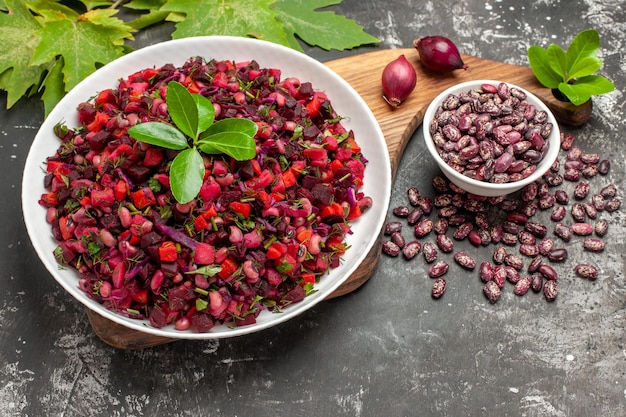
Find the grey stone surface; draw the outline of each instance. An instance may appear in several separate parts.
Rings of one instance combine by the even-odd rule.
[[[48,274],[30,246],[20,208],[21,175],[28,148],[44,116],[40,102],[31,98],[0,112],[0,222],[2,245],[0,260],[0,414],[6,416],[438,416],[594,416],[617,417],[626,415],[626,354],[625,209],[607,216],[610,223],[606,249],[599,255],[582,251],[579,240],[568,245],[570,260],[555,266],[560,274],[558,300],[549,304],[537,293],[517,298],[509,285],[501,300],[493,306],[482,296],[477,272],[469,273],[452,264],[447,276],[448,289],[444,297],[436,302],[430,298],[431,281],[421,257],[410,262],[383,257],[368,284],[349,295],[321,303],[308,312],[284,324],[253,335],[217,341],[181,341],[141,351],[118,351],[102,343],[91,329],[82,306],[63,291]],[[626,6],[622,0],[552,1],[471,0],[449,1],[400,0],[378,1],[346,0],[331,9],[356,20],[382,41],[379,45],[341,52],[306,48],[307,53],[323,61],[380,48],[409,47],[415,37],[438,34],[451,37],[464,53],[525,66],[528,45],[568,44],[576,33],[586,28],[598,29],[602,42],[603,73],[615,82],[617,90],[595,99],[593,118],[581,129],[566,129],[585,150],[610,158],[613,163],[610,175],[592,180],[592,188],[613,181],[624,199],[625,68]],[[405,151],[392,194],[391,206],[405,202],[407,186],[415,185],[429,194],[429,180],[439,172],[427,154],[418,130]],[[588,260],[600,266],[600,277],[593,283],[573,276],[573,264]],[[135,43],[139,47],[167,39],[172,27],[161,26],[139,35]],[[490,254],[462,242],[457,245],[482,260]],[[0,95],[3,109],[6,93]]]

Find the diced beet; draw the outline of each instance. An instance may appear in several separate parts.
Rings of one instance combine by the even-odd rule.
[[[319,177],[311,175],[305,175],[302,179],[301,183],[303,187],[307,189],[312,190],[315,185],[322,183],[322,181]]]
[[[238,318],[235,319],[235,323],[239,326],[245,326],[250,325],[256,323],[256,316],[252,314],[249,314],[244,317],[240,319]]]
[[[76,252],[67,245],[67,241],[60,241],[58,246],[60,253],[61,256],[66,263],[70,263],[76,256]]]
[[[161,328],[167,325],[167,315],[159,305],[158,305],[151,309],[149,316],[149,320],[152,326],[156,328]]]
[[[331,186],[319,183],[315,185],[311,190],[311,194],[315,197],[315,202],[319,203],[323,205],[328,205],[331,203],[331,199],[333,195],[333,190]]]
[[[118,216],[113,214],[104,214],[100,219],[100,223],[101,227],[110,231],[111,232],[117,232],[121,226],[120,221]]]
[[[92,135],[87,135],[87,140],[89,143],[90,148],[96,152],[102,152],[106,147],[109,140],[109,132],[105,130],[100,130],[102,131],[96,132]]]
[[[172,288],[168,291],[168,303],[170,311],[180,311],[184,309],[187,305],[188,301],[195,298],[194,293],[194,289],[185,285],[179,285],[179,286]]]
[[[316,138],[321,132],[319,128],[315,125],[313,124],[303,129],[303,134],[304,138],[308,140],[312,140]]]
[[[302,82],[299,88],[299,95],[302,97],[307,97],[312,95],[314,91],[313,92],[313,88],[312,83],[308,82]]]
[[[125,173],[131,180],[134,184],[140,184],[148,180],[151,174],[151,169],[142,165],[135,164],[126,168]]]
[[[284,301],[291,303],[296,303],[303,300],[306,294],[306,292],[302,286],[298,285],[294,285],[292,289],[291,289],[286,293],[284,297]]]
[[[209,315],[201,313],[197,313],[193,315],[192,314],[191,319],[192,324],[196,329],[199,333],[205,333],[211,330],[215,326],[215,322],[213,320]]]
[[[147,248],[150,246],[154,245],[162,240],[162,236],[157,233],[153,231],[146,234],[145,234],[141,237],[140,246],[143,249]]]
[[[237,190],[232,190],[234,191],[225,191],[221,193],[218,199],[218,203],[222,206],[224,207],[228,206],[229,203],[240,200],[242,195],[242,192]]]

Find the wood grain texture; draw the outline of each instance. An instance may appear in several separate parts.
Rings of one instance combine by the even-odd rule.
[[[448,74],[439,74],[431,72],[421,66],[417,52],[414,48],[381,50],[331,61],[326,64],[348,82],[360,94],[374,114],[383,132],[389,151],[393,179],[406,146],[416,130],[422,123],[425,110],[432,100],[442,91],[461,82],[482,79],[500,80],[523,87],[537,96],[550,107],[559,122],[572,126],[578,126],[585,123],[591,114],[591,101],[578,107],[554,99],[550,90],[539,84],[530,68],[492,61],[466,55],[461,56],[470,69],[458,70]],[[417,86],[407,100],[398,108],[391,108],[382,97],[381,74],[387,64],[402,54],[414,65],[417,73]],[[109,345],[121,349],[142,349],[177,340],[152,335],[129,329],[88,310],[87,314],[96,335]],[[357,289],[367,282],[376,269],[380,257],[382,238],[382,232],[372,249],[357,269],[342,286],[329,295],[328,299],[344,295]],[[328,92],[331,99],[333,91]]]

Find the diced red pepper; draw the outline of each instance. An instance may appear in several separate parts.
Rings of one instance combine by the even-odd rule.
[[[164,241],[160,246],[158,250],[159,254],[159,257],[162,262],[175,262],[178,256],[176,246],[173,242],[169,241]]]
[[[342,168],[344,167],[344,163],[341,161],[337,159],[334,159],[329,165],[329,167],[332,172],[336,172],[337,170]]]
[[[194,81],[187,86],[187,87],[190,93],[195,94],[199,94],[201,90],[201,85],[198,84],[198,82]]]
[[[257,132],[256,136],[259,138],[264,139],[269,139],[273,131],[270,125],[269,126],[266,122],[260,121],[256,121],[257,128]]]
[[[311,118],[315,118],[319,116],[320,116],[320,111],[321,103],[318,99],[317,97],[312,97],[314,98],[307,103],[306,103],[305,107],[307,112]]]
[[[131,193],[131,197],[136,208],[141,209],[146,207],[151,206],[156,204],[156,199],[152,190],[148,187],[143,187],[138,190]]]
[[[48,192],[50,193],[46,193],[42,194],[41,199],[45,206],[50,207],[52,207],[58,204],[59,202],[58,194],[54,192]]]
[[[303,286],[309,283],[314,284],[316,281],[315,275],[312,273],[302,273],[301,275],[302,281],[299,283]]]
[[[344,215],[344,208],[338,203],[334,202],[329,205],[323,207],[320,212],[320,215],[323,219],[332,216],[339,216],[343,217]]]
[[[79,201],[80,205],[84,207],[89,206],[91,203],[91,198],[88,196],[83,196]]]
[[[49,160],[47,163],[46,170],[49,173],[53,174],[58,180],[63,180],[63,177],[69,175],[71,169],[65,162]]]
[[[151,79],[152,78],[160,72],[155,68],[148,68],[143,70],[141,75],[144,80],[146,81],[150,81]]]
[[[124,143],[117,145],[117,147],[109,154],[108,158],[112,160],[113,160],[121,156],[126,156],[132,154],[133,150],[132,146]]]
[[[276,267],[276,269],[280,272],[284,274],[288,274],[292,272],[294,269],[297,263],[296,259],[291,254],[287,253],[283,256],[283,257],[281,261]]]
[[[351,151],[353,153],[359,153],[361,152],[361,148],[358,145],[353,137],[348,137],[345,142],[348,147]]]
[[[270,171],[268,169],[264,169],[259,176],[252,179],[247,182],[249,186],[255,189],[262,188],[269,186],[274,180],[274,174]]]
[[[127,183],[123,180],[119,180],[114,187],[113,192],[114,192],[115,200],[119,202],[125,199],[127,194],[128,194],[129,188]]]
[[[269,259],[277,259],[283,256],[287,251],[287,247],[285,244],[278,242],[273,242],[268,248],[266,252],[266,258]]]
[[[106,103],[113,103],[115,102],[115,98],[112,92],[112,89],[105,89],[101,91],[100,91],[97,96],[94,102],[95,106],[101,106]]]
[[[362,211],[361,207],[357,204],[355,204],[351,206],[350,211],[347,217],[348,220],[353,220],[361,216],[362,215]]]
[[[68,227],[68,219],[65,215],[59,219],[59,229],[64,240],[68,240],[72,238],[72,232]]]
[[[209,222],[202,216],[199,216],[194,219],[194,228],[197,232],[208,229]]]
[[[226,88],[228,85],[228,80],[226,74],[223,72],[220,72],[216,73],[212,81],[211,85],[221,88]]]
[[[229,203],[229,207],[235,212],[239,214],[244,218],[247,219],[250,215],[252,207],[249,203],[243,202],[234,201],[234,202]]]
[[[269,195],[266,191],[262,190],[258,190],[256,194],[256,199],[261,202],[264,207],[268,204],[269,199]]]
[[[346,148],[338,148],[335,154],[335,159],[336,159],[340,161],[344,161],[344,162],[348,160],[352,157],[353,153],[350,149]]]
[[[232,275],[238,268],[237,262],[235,258],[229,256],[220,264],[221,270],[217,274],[221,279],[226,279]]]
[[[116,200],[114,190],[110,188],[106,188],[102,190],[93,190],[91,193],[91,205],[94,207],[109,207],[113,205]]]
[[[303,154],[306,158],[312,161],[318,160],[322,160],[327,158],[327,150],[323,148],[313,147],[314,148],[310,148],[304,149]]]
[[[346,249],[346,245],[343,241],[342,237],[338,235],[332,235],[327,239],[325,243],[326,247],[330,249],[334,252],[340,255],[345,253]]]
[[[163,152],[159,148],[149,147],[146,151],[144,158],[144,165],[150,167],[157,166],[161,164],[164,158]]]
[[[134,293],[132,296],[133,301],[134,301],[139,304],[144,305],[148,303],[148,291],[147,289],[143,289]]]
[[[296,233],[296,238],[298,242],[303,243],[308,242],[311,237],[312,237],[313,233],[311,229],[309,228],[304,228],[302,229]]]
[[[132,96],[130,97],[137,97],[143,95],[143,94],[150,86],[148,82],[134,82],[130,84],[131,91],[130,95]]]
[[[92,132],[96,132],[100,131],[104,127],[105,127],[109,119],[109,117],[107,114],[97,111],[94,120],[90,123],[87,125],[87,129]]]
[[[285,188],[290,188],[297,184],[297,173],[292,169],[288,169],[287,171],[283,172],[282,177],[283,182]]]

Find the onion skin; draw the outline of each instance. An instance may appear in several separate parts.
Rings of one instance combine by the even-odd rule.
[[[396,59],[387,64],[383,71],[382,76],[383,97],[388,104],[395,108],[399,107],[402,102],[406,99],[416,86],[417,79],[416,70],[403,54]]]
[[[465,70],[469,67],[463,62],[457,47],[450,39],[442,36],[429,36],[414,40],[413,45],[418,51],[422,64],[428,69],[435,72],[446,73],[451,72],[457,69],[463,69]]]

